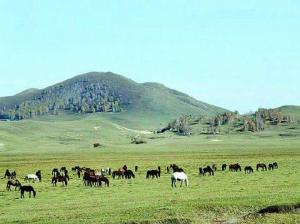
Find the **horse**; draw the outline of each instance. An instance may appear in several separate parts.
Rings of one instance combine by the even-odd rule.
[[[269,171],[270,170],[273,170],[274,168],[273,164],[271,162],[268,166]]]
[[[248,173],[248,174],[253,173],[253,168],[251,166],[247,166],[244,168],[245,174]]]
[[[109,179],[107,177],[101,176],[97,179],[97,180],[100,185],[101,186],[102,186],[102,182],[104,182],[104,186],[110,187],[109,186]]]
[[[225,165],[224,163],[222,166],[222,171],[225,171],[227,167],[226,163]]]
[[[125,171],[127,171],[128,167],[127,169],[127,165],[125,165],[121,168]],[[119,171],[121,169],[120,167]]]
[[[279,163],[275,162],[273,164],[274,169],[278,169],[278,164]]]
[[[64,186],[67,186],[68,182],[68,178],[65,176],[59,175],[57,176],[53,176],[52,179],[52,184],[54,188],[54,186],[56,187],[57,182],[62,182],[63,187]]]
[[[134,173],[130,170],[126,170],[124,173],[125,179],[131,179],[131,177],[134,178],[135,178],[135,177]]]
[[[187,175],[183,172],[174,172],[171,176],[171,185],[173,187],[171,188],[176,187],[176,181],[181,181],[181,185],[180,185],[181,187],[183,182],[185,182],[186,187],[188,187],[188,179]]]
[[[106,173],[109,175],[113,174],[112,173],[112,168],[108,167],[107,169],[106,167]]]
[[[8,180],[7,185],[7,190],[10,191],[11,190],[11,186],[14,186],[15,187],[15,191],[18,187],[20,190],[21,184],[18,180]]]
[[[32,179],[33,182],[38,181],[40,181],[39,177],[35,174],[29,174],[24,177],[25,182],[29,181],[29,183]]]
[[[32,186],[28,185],[26,186],[21,186],[20,188],[21,194],[21,198],[24,198],[24,192],[29,192],[29,198],[31,198],[31,192],[33,192],[33,196],[35,199],[36,193],[36,192]]]
[[[124,177],[124,171],[122,170],[116,170],[118,171],[114,171],[113,170],[112,175],[113,178],[114,180],[117,175],[119,180],[120,179],[122,178],[123,180]]]
[[[5,173],[3,178],[11,179],[15,179],[16,177],[16,172],[14,171],[10,173],[8,169],[7,169]]]
[[[35,175],[38,177],[40,182],[42,181],[41,170],[38,170]]]
[[[171,167],[173,171],[173,173],[176,172],[184,172],[183,168],[181,168],[175,164],[171,164]]]
[[[217,166],[218,165],[214,164],[212,166],[213,171],[216,172],[217,170]]]
[[[54,177],[60,175],[59,170],[56,168],[55,167],[52,171],[52,176]]]
[[[149,179],[151,175],[152,179],[155,177],[158,178],[160,177],[160,173],[159,170],[148,170],[146,174],[146,178]]]
[[[258,163],[256,166],[256,170],[258,171],[260,167],[263,171],[265,171],[267,170],[267,168],[266,164],[262,163]]]
[[[138,172],[138,166],[136,164],[135,168],[135,172]]]
[[[205,176],[207,172],[208,174],[209,172],[209,176],[212,176],[210,175],[214,176],[214,170],[209,166],[202,168],[200,166],[199,171],[199,175]]]
[[[235,164],[230,164],[229,167],[229,171],[235,171],[233,172],[241,171],[241,166],[237,163]]]

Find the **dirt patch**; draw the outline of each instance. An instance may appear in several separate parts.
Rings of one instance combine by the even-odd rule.
[[[136,130],[127,128],[114,123],[112,123],[117,129],[122,130],[123,130],[136,133],[141,134],[147,135],[149,134],[153,134],[153,132],[146,130]]]
[[[193,222],[189,219],[185,219],[179,218],[181,219],[175,218],[169,218],[171,219],[166,219],[155,221],[150,221],[134,222],[135,221],[126,223],[127,224],[190,224]]]
[[[258,211],[258,214],[275,213],[285,213],[300,212],[300,203],[298,204],[293,204],[281,205],[277,205],[269,206]]]

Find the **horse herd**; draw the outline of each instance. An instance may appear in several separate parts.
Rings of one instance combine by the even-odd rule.
[[[138,172],[138,166],[134,166],[134,172],[126,167],[127,165],[115,170],[108,168],[98,170],[85,167],[76,166],[72,168],[73,173],[80,178],[82,177],[83,185],[93,187],[110,186],[110,182],[107,176],[110,176],[114,179],[133,179],[137,176],[134,173]],[[31,197],[31,192],[35,198],[36,192],[31,185],[22,185],[20,181],[16,179],[17,175],[15,171],[11,172],[7,169],[3,177],[8,179],[6,188],[9,192],[12,186],[15,187],[15,190],[19,189],[21,193],[21,198],[24,198],[24,192],[29,192],[29,197]],[[176,187],[176,182],[180,180],[180,187],[184,182],[187,187],[189,185],[188,178],[183,168],[180,167],[175,164],[171,164],[166,167],[166,172],[171,174],[171,187]],[[59,168],[54,168],[51,173],[52,176],[51,181],[53,187],[57,187],[57,182],[61,182],[63,186],[67,186],[70,179],[68,169],[64,167]],[[199,176],[206,176],[207,173],[210,176],[214,176],[218,166],[214,164],[211,166],[199,167]],[[34,174],[27,174],[24,178],[24,182],[29,182],[42,181],[42,174],[40,169]],[[262,170],[262,171],[278,169],[278,163],[274,162],[267,165],[263,163],[259,163],[255,166],[257,171]],[[228,166],[228,171],[235,172],[242,171],[242,167],[238,162],[227,166],[227,164],[222,164],[221,169],[222,171],[226,171]],[[147,170],[146,173],[146,179],[160,178],[161,174],[161,168],[159,165],[157,169]],[[254,169],[250,166],[245,166],[244,169],[245,174],[249,174],[254,172]]]

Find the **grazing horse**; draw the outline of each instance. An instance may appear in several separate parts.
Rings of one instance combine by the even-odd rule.
[[[16,177],[16,172],[14,171],[10,173],[8,169],[7,169],[5,173],[3,178],[11,179],[15,179]]]
[[[126,170],[124,173],[125,179],[128,179],[135,178],[135,177],[134,173],[130,170]]]
[[[227,167],[226,163],[225,165],[224,163],[222,166],[222,171],[225,171]]]
[[[270,170],[273,170],[274,168],[273,164],[271,162],[268,166],[269,171]]]
[[[267,170],[267,168],[266,164],[262,163],[258,163],[256,166],[256,170],[258,171],[260,167],[263,171],[265,171]]]
[[[146,174],[146,178],[149,179],[151,175],[152,179],[155,177],[158,178],[160,177],[160,173],[159,170],[148,170]]]
[[[20,190],[21,184],[18,180],[8,180],[7,185],[7,190],[10,191],[11,190],[11,186],[14,186],[15,187],[15,191],[18,187]]]
[[[138,166],[136,164],[135,168],[135,172],[138,172]]]
[[[211,175],[214,176],[214,170],[209,166],[202,168],[200,166],[199,171],[199,175],[206,176],[206,172],[207,174],[208,172],[210,177]]]
[[[253,173],[253,168],[251,166],[247,166],[244,168],[245,174],[248,173],[248,174]]]
[[[32,179],[33,182],[38,181],[40,181],[39,177],[35,174],[29,174],[24,177],[25,182],[29,181],[29,183]]]
[[[124,171],[122,170],[116,170],[118,171],[114,171],[113,170],[112,175],[113,178],[114,180],[117,175],[119,180],[120,179],[122,178],[123,180],[124,177]]]
[[[278,164],[279,163],[275,162],[273,164],[274,169],[278,169]]]
[[[62,182],[63,187],[64,186],[67,186],[68,182],[68,180],[66,176],[59,175],[57,176],[53,176],[52,179],[52,183],[53,187],[55,186],[56,188],[57,182]]]
[[[241,171],[241,166],[237,163],[235,164],[230,164],[229,167],[229,171],[235,171],[233,172]]]
[[[109,186],[109,179],[107,177],[101,176],[99,177],[97,178],[99,179],[97,179],[100,186],[102,186],[102,182],[104,182],[104,186],[110,187]]]
[[[176,187],[176,181],[181,181],[181,185],[180,185],[181,187],[183,182],[185,182],[186,187],[188,187],[188,180],[187,175],[183,172],[174,172],[171,176],[171,185],[172,187]]]
[[[21,186],[20,188],[21,194],[21,198],[24,198],[24,192],[29,192],[29,198],[31,198],[31,192],[33,192],[33,197],[37,196],[36,195],[36,192],[32,186],[28,185],[26,186]]]

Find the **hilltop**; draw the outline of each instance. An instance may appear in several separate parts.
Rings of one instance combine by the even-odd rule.
[[[159,118],[166,118],[164,120],[174,118],[183,114],[200,115],[214,115],[226,111],[225,109],[199,101],[181,92],[169,88],[159,83],[137,83],[123,76],[109,72],[90,72],[72,78],[48,87],[44,89],[29,89],[13,96],[3,97],[0,98],[0,119],[18,120],[35,118],[44,115],[58,115],[66,112],[75,114],[102,113],[109,113],[122,114],[121,117],[126,116]]]

